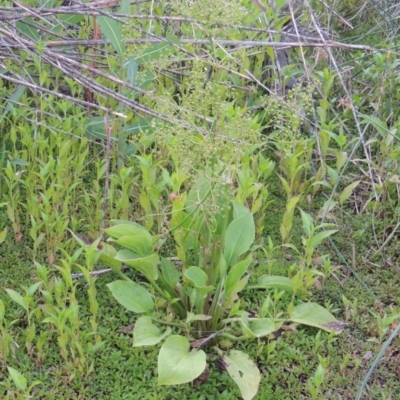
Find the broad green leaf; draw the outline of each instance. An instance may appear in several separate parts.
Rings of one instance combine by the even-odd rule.
[[[167,327],[167,328],[163,334],[161,334],[157,326],[153,325],[151,317],[144,316],[140,318],[136,321],[133,333],[134,338],[133,347],[147,346],[151,346],[159,343],[160,342],[171,333],[171,328]]]
[[[263,318],[253,321],[249,321],[247,312],[243,312],[241,318],[242,328],[244,332],[251,337],[258,338],[262,337],[267,336],[276,331],[276,328],[274,323],[271,319],[267,318]]]
[[[97,139],[105,141],[107,137],[105,131],[104,122],[104,118],[95,116],[87,119],[84,122],[86,129],[85,133],[91,138],[91,137]],[[117,141],[117,138],[114,134],[111,138],[112,141]]]
[[[201,308],[201,301],[203,301],[205,297],[206,296],[200,295],[198,297],[198,291],[194,288],[189,287],[188,289],[187,287],[187,294],[188,292],[191,308],[195,308],[195,307],[199,309]]]
[[[164,43],[159,43],[150,45],[146,48],[141,56],[135,58],[138,64],[142,64],[149,63],[153,61],[161,59],[175,51],[175,46],[168,43],[162,42]],[[172,38],[171,41],[177,43],[179,40]]]
[[[123,57],[125,52],[125,47],[124,43],[122,39],[122,28],[121,24],[117,21],[109,17],[103,16],[98,16],[97,21],[100,26],[102,32],[106,39],[109,40],[120,57]]]
[[[15,90],[7,100],[6,104],[4,108],[3,112],[0,117],[0,124],[4,118],[5,118],[12,108],[14,103],[18,103],[21,97],[26,90],[26,86],[22,85],[18,85],[17,89]],[[24,164],[21,164],[25,166],[29,164],[22,160],[21,160]],[[17,165],[19,164],[16,164],[11,161],[12,164]],[[18,26],[18,21],[17,24]]]
[[[7,227],[2,231],[0,233],[0,244],[3,243],[6,237],[7,233]]]
[[[310,245],[311,248],[315,248],[317,246],[321,243],[322,243],[324,239],[328,237],[337,232],[337,230],[328,230],[319,233],[313,236],[311,240]]]
[[[247,289],[267,289],[272,288],[286,291],[293,292],[294,286],[292,281],[289,277],[278,276],[262,275],[258,280],[256,284],[247,287]]]
[[[195,314],[191,312],[188,312],[187,315],[186,322],[187,324],[194,321],[205,321],[210,319],[213,317],[203,314]]]
[[[19,158],[12,158],[9,162],[11,163],[9,164],[20,166],[28,166],[29,164],[29,163]]]
[[[158,358],[158,385],[176,385],[190,382],[199,377],[206,367],[206,354],[201,350],[194,349],[189,352],[190,346],[189,341],[184,337],[175,335],[168,338],[162,346]]]
[[[195,286],[206,286],[208,278],[207,274],[200,268],[199,267],[191,266],[193,267],[189,267],[185,272],[185,275],[189,280],[193,282]]]
[[[5,307],[4,303],[0,298],[0,323],[2,323],[5,315]]]
[[[32,17],[27,17],[22,20],[16,22],[17,29],[23,33],[25,35],[36,42],[40,42],[40,36],[37,29],[36,30],[33,26],[37,25]]]
[[[118,239],[124,236],[137,235],[142,235],[147,233],[151,239],[151,236],[146,229],[142,226],[138,224],[132,224],[122,223],[113,226],[109,228],[105,229],[105,232],[110,236],[116,239]]]
[[[116,252],[116,253],[114,256],[115,259],[120,262],[124,262],[127,260],[137,259],[142,258],[137,254],[128,249],[124,249]]]
[[[131,85],[135,85],[136,81],[136,78],[138,70],[138,64],[135,59],[134,57],[130,57],[125,64],[125,68],[127,69],[127,78],[129,82]]]
[[[202,269],[198,267],[193,266],[188,268],[185,272],[185,277],[189,279],[199,293],[203,296],[204,296],[209,292],[213,290],[214,288],[213,286],[207,285],[208,276],[207,275]]]
[[[247,286],[249,278],[250,278],[250,274],[247,274],[233,286],[230,290],[230,297],[228,297],[228,293],[225,293],[225,298],[228,303],[234,298],[234,295],[240,292]]]
[[[126,141],[122,141],[124,142],[120,143],[120,152],[125,156],[130,156],[136,153],[137,152],[137,148],[135,144],[134,143],[130,143]]]
[[[85,16],[84,15],[74,14],[57,14],[56,18],[57,19],[55,20],[60,22],[55,24],[51,27],[50,31],[53,32],[58,32],[65,28],[67,26],[77,25],[81,23],[85,18]]]
[[[340,171],[346,162],[348,158],[348,153],[346,152],[335,151],[336,159],[336,165],[337,171]]]
[[[281,176],[282,175],[278,175],[278,176],[281,181],[283,188],[284,188],[287,195],[289,198],[291,190],[289,184],[286,179]]]
[[[217,268],[221,277],[224,276],[227,270],[227,266],[226,261],[223,255],[224,254],[220,254],[219,260],[217,264]],[[218,277],[216,274],[215,278],[217,279]]]
[[[147,233],[148,234],[140,234],[123,236],[115,241],[117,243],[129,249],[140,256],[143,257],[149,256],[153,251],[153,243],[151,235]]]
[[[313,220],[311,216],[300,209],[303,226],[303,228],[308,238],[308,235],[309,237],[314,228]]]
[[[102,249],[100,257],[100,260],[104,262],[108,265],[113,269],[117,271],[120,271],[122,267],[122,262],[115,260],[115,256],[117,255],[117,250],[112,246],[106,243],[102,243]]]
[[[253,215],[249,212],[242,215],[230,223],[226,231],[225,237],[224,250],[224,255],[227,265],[230,266],[235,263],[237,258],[247,252],[254,241],[255,237],[255,228]]]
[[[120,261],[125,264],[135,269],[140,272],[144,275],[150,280],[156,281],[158,278],[158,266],[159,258],[157,254],[152,254],[146,257],[142,258],[135,258],[137,257],[132,258],[133,253],[129,250],[120,250],[115,257],[115,260]]]
[[[186,204],[186,210],[189,214],[194,212],[200,205],[203,202],[207,199],[211,192],[211,184],[210,179],[206,176],[200,176],[195,182],[187,197]]]
[[[227,226],[232,219],[232,208],[227,206],[229,200],[227,197],[226,189],[224,189],[224,185],[222,185],[218,188],[213,189],[219,191],[213,193],[217,199],[216,204],[216,208],[222,210],[226,211],[218,213],[215,214],[214,231],[214,237],[219,237],[223,236]],[[228,216],[226,215],[228,212]]]
[[[23,391],[26,391],[27,387],[27,382],[26,378],[22,375],[15,369],[7,366],[8,371],[13,381],[17,388]]]
[[[11,297],[11,299],[21,306],[22,307],[27,311],[29,310],[28,305],[24,298],[17,292],[12,289],[6,289],[7,294]]]
[[[327,170],[329,176],[331,180],[330,184],[334,185],[338,182],[339,178],[339,176],[337,172],[332,168],[328,167]]]
[[[37,282],[33,284],[28,288],[27,293],[31,296],[33,296],[36,292],[43,282],[39,281],[41,282]]]
[[[63,323],[73,316],[74,314],[74,318],[76,318],[79,307],[80,306],[70,306],[70,307],[60,310],[57,311],[51,307],[50,310],[54,310],[50,313],[54,314],[51,317],[44,318],[42,322],[45,323],[51,323],[57,326],[59,326],[60,322]],[[57,317],[55,314],[58,314]]]
[[[387,126],[386,122],[377,117],[372,116],[364,114],[359,114],[363,117],[361,122],[365,124],[372,124],[380,134],[384,137],[389,133],[390,135],[390,131]]]
[[[43,8],[49,9],[54,7],[57,0],[37,0],[35,5],[38,7]]]
[[[130,125],[125,126],[123,130],[122,129],[122,134],[125,135],[138,134],[142,132],[147,131],[151,128],[151,124],[152,118],[142,118]]]
[[[118,280],[107,284],[107,285],[115,299],[128,310],[137,313],[142,313],[147,312],[152,310],[154,306],[153,300],[151,295],[146,289],[139,285],[131,281]]]
[[[129,225],[140,228],[148,232],[146,228],[142,225],[132,221],[127,220],[113,219],[109,221],[110,222],[112,226],[123,225]]]
[[[161,272],[165,281],[171,288],[175,287],[179,280],[180,274],[173,263],[169,260],[165,258],[161,258]]]
[[[225,295],[228,300],[232,295],[233,293],[233,290],[238,282],[240,280],[247,270],[249,266],[252,261],[251,259],[247,259],[238,263],[231,268],[228,274],[225,284]]]
[[[361,181],[359,180],[352,183],[345,187],[345,188],[340,195],[339,200],[340,205],[344,205],[343,204],[351,195],[354,189],[358,186]]]
[[[327,310],[323,307],[315,303],[310,302],[308,303],[304,303],[297,306],[290,315],[290,320],[297,323],[315,327],[328,331],[332,331],[333,330],[323,326],[337,321],[335,317]]]
[[[233,215],[234,219],[236,219],[241,216],[248,213],[249,211],[245,206],[235,201],[232,202],[233,210]]]
[[[317,218],[324,219],[333,209],[338,203],[335,201],[330,200],[328,199],[324,204],[320,210],[317,216]]]
[[[229,356],[225,355],[223,357],[226,367],[228,373],[238,386],[244,400],[252,400],[258,391],[261,378],[261,375],[259,370],[252,360],[250,360],[249,356],[241,351],[234,350],[229,353]]]
[[[300,196],[296,196],[291,198],[288,202],[286,206],[286,210],[283,217],[283,220],[280,227],[280,231],[283,242],[287,241],[289,237],[289,234],[292,228],[294,211],[297,204],[300,200]]]
[[[121,0],[120,8],[119,9],[119,13],[124,14],[129,14],[130,10],[130,5],[131,1],[129,0]]]

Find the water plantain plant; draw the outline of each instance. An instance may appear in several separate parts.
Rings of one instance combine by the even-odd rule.
[[[239,296],[248,284],[255,246],[256,229],[253,215],[249,209],[232,195],[229,179],[222,183],[206,173],[196,180],[189,191],[171,195],[172,208],[168,225],[175,245],[176,257],[170,258],[162,257],[159,250],[155,245],[160,240],[140,224],[131,221],[111,220],[111,227],[105,230],[109,239],[100,250],[100,258],[109,264],[121,278],[107,285],[116,300],[128,310],[141,315],[136,321],[133,333],[135,347],[161,345],[158,358],[158,385],[182,384],[195,380],[206,369],[206,352],[201,348],[210,347],[207,351],[216,353],[221,359],[228,373],[238,386],[244,400],[252,399],[257,393],[261,377],[260,371],[247,354],[238,350],[226,351],[220,344],[225,341],[235,343],[269,336],[288,321],[312,326],[329,331],[335,331],[336,318],[320,305],[311,302],[292,304],[284,315],[274,318],[259,317],[242,310]],[[121,272],[124,264],[136,270],[140,278],[136,283]],[[275,276],[267,287],[275,284],[280,291],[288,278]],[[160,311],[159,304],[165,304],[164,311]]]

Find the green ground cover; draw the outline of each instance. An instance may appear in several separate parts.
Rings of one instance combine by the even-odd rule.
[[[8,39],[0,63],[0,135],[0,399],[289,399],[400,399],[399,298],[399,165],[400,143],[397,3],[321,2],[276,2],[276,8],[244,0],[230,7],[219,1],[122,2],[116,5],[95,5],[97,15],[80,4],[63,10],[55,0],[35,9],[34,18],[18,3],[1,2],[0,17],[17,22],[0,29],[0,38]],[[285,53],[292,63],[280,68],[273,67],[279,54],[282,27],[297,26],[314,37]],[[319,43],[314,34],[324,25],[342,44]],[[290,92],[284,85],[296,77],[298,83]],[[276,48],[255,43],[277,42]]]

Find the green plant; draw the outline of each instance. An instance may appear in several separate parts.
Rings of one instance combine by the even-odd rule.
[[[372,312],[375,320],[374,328],[377,334],[378,334],[378,338],[370,338],[369,341],[381,344],[383,343],[385,337],[392,327],[393,323],[400,318],[400,313],[394,313],[390,315],[385,314],[382,316],[376,312]]]
[[[323,384],[326,379],[327,371],[327,360],[322,358],[323,357],[319,357],[320,362],[317,368],[313,377],[308,380],[308,388],[310,392],[312,400],[320,399],[324,399],[323,398],[320,394],[321,394],[321,389]]]
[[[19,198],[20,194],[19,183],[24,170],[18,170],[16,171],[11,162],[7,160],[6,166],[3,170],[4,172],[4,176],[3,178],[6,184],[7,189],[4,198],[7,202],[5,203],[7,207],[7,214],[12,226],[15,236],[16,243],[21,239],[21,225],[19,207]]]
[[[15,348],[15,343],[11,334],[10,335],[10,330],[12,326],[16,321],[12,321],[10,322],[6,319],[4,302],[0,298],[0,357],[2,365],[6,365],[8,357],[11,351],[14,352]]]
[[[0,382],[0,385],[10,388],[7,399],[29,399],[31,398],[30,394],[32,390],[35,386],[40,385],[42,382],[38,380],[33,381],[29,386],[27,380],[19,371],[12,367],[7,367],[9,375],[9,379],[5,382]],[[12,381],[17,390],[11,389],[11,383]]]
[[[23,296],[19,293],[12,289],[6,289],[7,293],[13,301],[20,305],[26,312],[28,327],[31,323],[31,318],[32,314],[36,311],[36,303],[34,299],[34,295],[39,288],[43,282],[37,282],[28,287],[22,287],[25,291],[25,296]]]
[[[354,246],[352,271],[373,288],[372,296],[390,304],[399,296],[397,275],[392,273],[397,257],[399,161],[399,96],[396,1],[375,2],[347,1],[326,5],[305,1],[300,22],[320,30],[314,18],[318,15],[349,42],[363,46],[334,43],[323,49],[312,44],[300,34],[289,52],[291,65],[273,69],[280,47],[273,48],[286,34],[292,11],[287,1],[267,2],[241,0],[228,7],[218,0],[129,2],[125,0],[117,7],[92,3],[90,16],[85,4],[58,10],[56,1],[2,2],[1,12],[18,22],[0,27],[7,44],[0,62],[0,97],[5,105],[0,112],[0,197],[7,209],[0,209],[0,279],[7,288],[30,287],[33,282],[43,282],[31,302],[25,292],[14,303],[3,290],[5,307],[0,307],[0,358],[23,373],[27,381],[46,378],[30,395],[43,399],[86,397],[124,399],[135,385],[135,397],[162,398],[237,398],[225,376],[211,377],[202,387],[156,388],[152,380],[154,351],[142,352],[141,346],[158,342],[164,364],[160,378],[166,384],[179,378],[166,374],[172,363],[185,365],[185,359],[203,364],[203,347],[226,362],[246,399],[252,396],[255,388],[247,384],[251,377],[268,376],[260,386],[260,398],[286,399],[289,386],[292,398],[301,398],[308,389],[313,398],[350,397],[362,369],[347,374],[348,354],[363,354],[372,347],[367,341],[335,340],[336,320],[315,335],[303,328],[292,334],[300,321],[320,328],[319,308],[311,302],[314,286],[329,309],[342,297],[347,318],[362,326],[374,327],[365,333],[382,342],[394,322],[387,315],[362,312],[371,306],[351,276],[337,283],[330,276],[347,261],[347,242]],[[106,290],[115,274],[97,276],[93,269],[105,262],[126,282],[120,259],[130,245],[139,257],[126,259],[137,270],[126,273],[139,286],[117,284],[143,298],[130,306],[148,310],[136,321],[133,350],[128,338],[115,335],[121,324],[131,324],[128,312],[117,310]],[[246,225],[240,210],[253,216],[254,240],[236,262],[227,265],[228,232]],[[120,243],[91,241],[99,236],[107,219],[139,221],[146,229]],[[379,377],[369,386],[369,397],[387,397],[399,391],[395,373],[387,356]],[[15,391],[10,380],[0,397],[22,398],[29,385]],[[93,365],[93,352],[101,343],[100,333],[107,336],[106,348],[96,356],[97,373],[87,377]],[[338,261],[334,254],[321,256],[316,249],[325,234],[330,243],[327,253],[338,247]],[[225,298],[235,270],[239,275],[237,299]],[[294,90],[281,97],[275,93],[295,76],[300,78]],[[318,223],[311,219],[324,195],[336,189],[317,217]],[[69,227],[87,252],[75,251],[75,242],[66,235]],[[378,246],[373,269],[366,265],[375,240]],[[274,154],[281,179],[266,181],[272,174]],[[351,236],[355,213],[363,227]],[[329,381],[326,360],[314,361],[316,353],[329,357]],[[19,314],[21,305],[26,313],[15,321],[9,315]],[[238,349],[257,362],[258,371]],[[262,337],[272,323],[277,331]],[[78,268],[83,282],[71,278]],[[309,215],[296,212],[308,205]],[[339,229],[333,241],[328,230]],[[198,349],[193,354],[187,350],[189,343]],[[32,271],[32,258],[41,263]],[[27,17],[27,8],[39,18]],[[274,232],[281,222],[281,237]],[[246,274],[255,271],[257,282]],[[10,244],[12,231],[17,246]],[[286,6],[286,15],[278,14]]]
[[[162,258],[155,252],[154,244],[157,240],[142,226],[133,222],[114,220],[111,227],[105,230],[111,241],[122,248],[118,250],[108,244],[99,253],[100,259],[108,263],[123,278],[107,285],[117,301],[130,311],[147,315],[137,319],[134,330],[134,346],[156,345],[166,339],[160,350],[158,361],[158,381],[160,385],[180,384],[192,381],[202,373],[206,364],[206,354],[201,348],[212,343],[213,349],[223,360],[231,377],[238,385],[244,399],[251,399],[257,392],[261,374],[246,354],[238,350],[232,350],[228,353],[218,348],[218,342],[223,338],[235,343],[268,336],[279,328],[286,321],[315,326],[328,331],[334,330],[335,319],[325,308],[313,303],[291,305],[284,316],[268,318],[253,317],[240,308],[240,294],[248,283],[255,235],[255,225],[252,213],[245,207],[233,199],[229,191],[229,184],[222,185],[211,173],[197,179],[189,193],[183,192],[173,198],[170,225],[176,247],[177,259]],[[123,264],[131,267],[144,277],[148,285],[135,282],[120,272]],[[156,310],[153,296],[161,298],[166,306],[164,319],[160,310]],[[163,333],[155,324],[167,325]],[[171,327],[184,335],[172,334]]]
[[[358,301],[356,297],[353,301],[352,301],[347,298],[345,297],[347,296],[342,295],[342,298],[343,304],[345,308],[345,320],[348,321],[352,319],[355,320],[358,315]]]

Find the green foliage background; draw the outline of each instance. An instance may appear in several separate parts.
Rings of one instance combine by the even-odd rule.
[[[91,276],[89,272],[106,266],[97,262],[95,245],[84,255],[70,233],[75,232],[90,244],[100,236],[111,218],[138,221],[159,238],[157,245],[165,256],[176,250],[168,234],[172,195],[183,195],[208,167],[229,166],[211,178],[216,185],[232,180],[235,196],[254,211],[258,249],[254,249],[258,262],[249,281],[254,285],[262,274],[288,276],[304,289],[304,296],[323,305],[339,319],[350,324],[340,336],[305,328],[280,332],[280,336],[238,346],[253,357],[263,376],[257,398],[324,399],[376,398],[389,399],[398,397],[398,337],[389,340],[385,358],[367,384],[362,382],[378,350],[397,326],[399,311],[398,237],[399,219],[399,26],[399,5],[394,1],[261,2],[261,8],[253,1],[168,1],[68,4],[55,0],[19,4],[1,0],[0,55],[0,232],[0,396],[12,399],[32,398],[109,399],[239,398],[238,390],[213,358],[209,364],[211,375],[201,386],[156,387],[156,350],[132,348],[131,333],[115,333],[133,322],[132,315],[118,307],[105,286],[116,278],[111,275]],[[250,310],[266,308],[275,316],[287,312],[292,296],[275,288],[246,294],[241,303]],[[339,232],[314,253],[303,227],[299,208],[313,216],[315,225],[333,223]],[[289,65],[278,67],[279,42],[290,27],[292,35],[301,30],[301,39],[290,36]],[[298,84],[290,93],[283,88],[294,77]],[[209,211],[218,212],[215,201],[206,205]],[[327,33],[327,42],[321,43],[320,29]],[[164,303],[159,304],[160,318],[165,317]],[[22,298],[10,296],[10,290],[23,294]],[[85,275],[80,280],[70,279],[76,273]],[[34,289],[33,284],[40,281],[47,283]],[[131,270],[127,276],[138,279]]]

